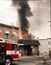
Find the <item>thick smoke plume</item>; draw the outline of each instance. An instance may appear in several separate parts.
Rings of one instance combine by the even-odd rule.
[[[20,9],[18,10],[20,21],[21,31],[22,29],[23,33],[27,33],[29,28],[29,23],[26,17],[32,16],[32,14],[30,10],[30,8],[28,4],[28,0],[12,0],[14,6],[15,6],[19,5],[20,7]]]

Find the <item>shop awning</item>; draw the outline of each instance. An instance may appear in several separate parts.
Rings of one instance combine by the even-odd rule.
[[[36,46],[40,45],[39,41],[37,40],[22,40],[22,39],[18,41],[18,45],[22,45],[20,44],[27,45],[36,45]]]

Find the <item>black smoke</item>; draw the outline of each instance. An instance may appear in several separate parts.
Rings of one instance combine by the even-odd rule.
[[[21,31],[22,29],[23,33],[27,33],[29,28],[29,23],[26,17],[32,16],[32,14],[30,10],[30,8],[28,4],[28,0],[12,0],[14,6],[15,6],[19,5],[20,7],[20,9],[18,10],[20,21]]]

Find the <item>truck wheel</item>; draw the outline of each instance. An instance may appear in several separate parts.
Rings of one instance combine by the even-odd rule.
[[[6,61],[5,65],[11,65],[12,61],[11,63],[11,59],[7,58],[9,59],[6,59]]]

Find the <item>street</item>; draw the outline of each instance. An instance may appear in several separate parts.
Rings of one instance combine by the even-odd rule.
[[[24,56],[26,57],[21,57],[20,61],[16,63],[12,64],[15,65],[51,65],[51,59],[48,60],[46,64],[44,64],[42,58],[38,57],[30,56]]]
[[[49,59],[48,60],[46,64],[44,64],[42,58],[38,56],[23,56],[25,57],[21,57],[19,62],[12,63],[11,65],[51,65],[51,58]],[[3,63],[3,65],[4,65],[4,64]]]

